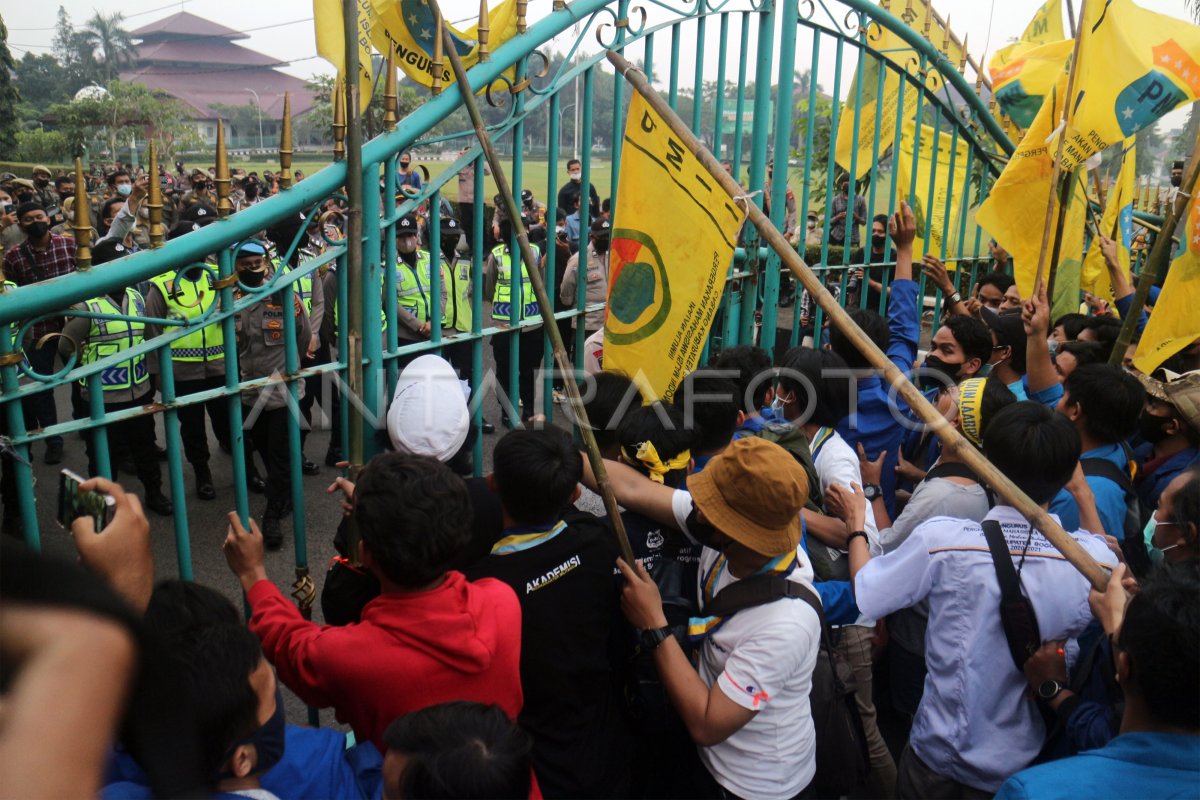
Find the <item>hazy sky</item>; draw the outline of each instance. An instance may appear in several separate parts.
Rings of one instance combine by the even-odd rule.
[[[19,59],[26,51],[49,52],[58,5],[64,6],[78,27],[97,10],[107,13],[118,10],[124,13],[131,30],[182,10],[248,33],[250,38],[240,44],[291,63],[283,70],[302,78],[317,73],[332,73],[331,65],[316,56],[311,0],[207,0],[203,3],[186,1],[165,5],[159,0],[128,0],[118,3],[93,0],[45,0],[41,2],[7,3],[3,17],[9,28],[10,45]],[[949,16],[952,28],[958,36],[968,35],[970,53],[978,60],[1001,46],[1019,36],[1041,0],[933,0],[942,17]],[[1138,5],[1183,19],[1189,19],[1185,0],[1138,0]],[[448,18],[455,20],[479,13],[477,0],[442,0]],[[716,67],[716,25],[711,25],[705,56],[705,77],[713,78]],[[695,56],[694,37],[685,33],[681,50],[681,74],[689,76]],[[529,19],[536,19],[550,12],[550,0],[534,0],[529,3]],[[797,59],[798,66],[806,67],[810,61],[806,36],[801,35]],[[826,74],[832,75],[832,59],[822,53],[821,79],[829,90]],[[656,45],[664,66],[670,38],[664,35]],[[650,5],[651,21],[665,18],[665,13]],[[591,35],[583,49],[592,53],[599,49]],[[559,46],[564,49],[570,44],[569,31]],[[1178,112],[1166,124],[1177,125]],[[735,39],[738,24],[731,27]],[[756,46],[751,35],[751,53]],[[641,54],[635,49],[630,55],[637,57]]]

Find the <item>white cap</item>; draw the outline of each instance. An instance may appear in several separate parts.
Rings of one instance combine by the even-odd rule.
[[[450,363],[435,355],[427,354],[412,361],[400,374],[387,416],[387,429],[392,445],[397,451],[435,457],[444,463],[456,454],[467,438],[470,419],[462,384]]]

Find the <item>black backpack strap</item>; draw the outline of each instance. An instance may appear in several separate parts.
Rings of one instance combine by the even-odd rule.
[[[820,599],[812,590],[780,573],[760,575],[737,581],[723,588],[702,611],[704,616],[718,616],[727,617],[747,608],[767,604],[783,598],[800,599],[809,604],[817,614],[821,624],[823,636],[828,636],[830,628],[824,616]]]
[[[1103,477],[1117,484],[1128,497],[1134,494],[1134,489],[1129,474],[1106,458],[1089,457],[1080,459],[1081,468],[1085,476]]]
[[[968,479],[980,485],[983,489],[987,498],[989,508],[995,507],[995,495],[991,488],[982,482],[973,470],[964,463],[939,461],[927,472],[924,480],[930,480],[936,478],[942,478],[955,477]]]
[[[1014,663],[1019,671],[1023,669],[1024,663],[1041,644],[1041,640],[1035,610],[1028,599],[1021,591],[1020,580],[1000,524],[997,520],[984,520],[981,524],[990,552],[1001,591],[1000,614],[1002,626]]]

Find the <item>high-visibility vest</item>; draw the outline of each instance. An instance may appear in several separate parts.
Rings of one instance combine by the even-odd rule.
[[[82,363],[86,365],[97,362],[136,346],[144,341],[144,323],[140,321],[92,318],[87,341],[82,354]],[[139,355],[125,361],[117,363],[99,373],[103,391],[127,390],[148,382],[148,376],[145,355]],[[118,307],[108,295],[86,300],[87,311],[98,314],[143,316],[145,312],[143,295],[131,288],[126,288],[125,308]],[[86,379],[81,379],[80,384],[86,386]]]
[[[188,320],[196,319],[204,314],[217,302],[218,296],[212,284],[212,279],[207,270],[202,270],[199,279],[194,281],[173,271],[151,278],[151,282],[158,288],[166,302],[168,318]],[[196,329],[171,342],[172,361],[198,363],[224,359],[224,333],[220,323],[212,323]]]
[[[432,296],[431,259],[429,252],[419,249],[416,253],[416,264],[411,267],[402,259],[398,259],[396,266],[396,289],[398,306],[408,309],[421,323],[430,322],[432,305],[435,301]],[[440,295],[436,302],[440,304]],[[444,317],[441,323],[446,324]]]
[[[448,300],[444,324],[461,332],[471,332],[473,317],[472,294],[472,263],[470,259],[456,257],[452,263],[443,262],[443,285],[447,286]]]
[[[508,320],[511,314],[513,287],[514,282],[511,256],[504,245],[497,245],[491,253],[498,265],[497,276],[492,303],[492,314],[495,319]],[[520,263],[520,273],[521,277],[519,285],[521,306],[518,312],[516,323],[519,323],[526,319],[540,315],[540,309],[523,259]]]
[[[295,295],[299,297],[307,312],[311,318],[314,286],[313,272],[310,272],[292,283]],[[293,267],[282,265],[280,257],[276,257],[271,260],[276,271],[290,272]],[[319,321],[313,325],[319,326]]]

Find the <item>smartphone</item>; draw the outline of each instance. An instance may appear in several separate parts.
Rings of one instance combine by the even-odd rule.
[[[86,480],[68,469],[63,469],[60,474],[58,505],[58,521],[61,526],[69,529],[71,524],[75,519],[85,516],[93,516],[94,530],[98,533],[110,523],[116,501],[110,496],[94,491],[80,491],[79,486]]]
[[[4,204],[4,215],[13,214],[15,210],[15,206],[12,204]]]

